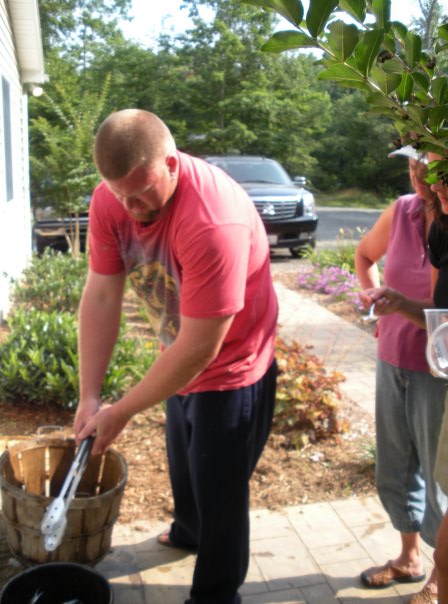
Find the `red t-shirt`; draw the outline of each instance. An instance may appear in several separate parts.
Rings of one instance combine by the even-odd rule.
[[[269,247],[264,227],[253,203],[242,188],[219,169],[201,160],[179,152],[180,171],[176,193],[164,208],[157,221],[148,225],[142,225],[132,219],[104,182],[95,189],[91,205],[89,225],[90,267],[96,273],[113,274],[126,270],[137,294],[145,303],[151,325],[163,348],[173,342],[177,335],[181,315],[194,318],[210,318],[231,315],[235,317],[218,356],[182,393],[234,389],[253,384],[263,376],[272,361],[278,308],[270,271]]]

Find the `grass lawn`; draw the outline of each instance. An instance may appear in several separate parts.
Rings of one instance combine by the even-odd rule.
[[[367,209],[382,209],[387,207],[394,199],[383,197],[376,193],[357,189],[348,189],[331,193],[314,192],[317,207],[318,206],[360,208]]]

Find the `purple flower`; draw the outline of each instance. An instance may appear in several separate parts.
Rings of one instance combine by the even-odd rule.
[[[356,275],[344,268],[337,266],[322,267],[316,264],[311,271],[299,273],[297,279],[298,286],[308,290],[326,294],[331,298],[335,300],[346,300],[350,303],[355,305],[358,309],[362,309],[359,296],[359,284]]]

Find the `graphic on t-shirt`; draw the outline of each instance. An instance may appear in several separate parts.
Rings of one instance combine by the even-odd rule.
[[[149,322],[154,335],[158,337],[163,346],[169,346],[175,339],[179,329],[179,294],[175,279],[167,272],[166,268],[158,260],[146,265],[137,265],[129,272],[129,277],[136,293],[146,306]]]

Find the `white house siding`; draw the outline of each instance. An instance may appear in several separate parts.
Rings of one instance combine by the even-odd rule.
[[[9,286],[11,278],[17,278],[25,267],[31,256],[31,219],[29,185],[29,174],[27,96],[23,93],[17,57],[10,20],[5,0],[0,0],[0,319],[4,317],[9,307]],[[7,201],[6,172],[6,159],[4,117],[5,108],[2,99],[2,77],[9,83],[10,100],[13,197]]]

